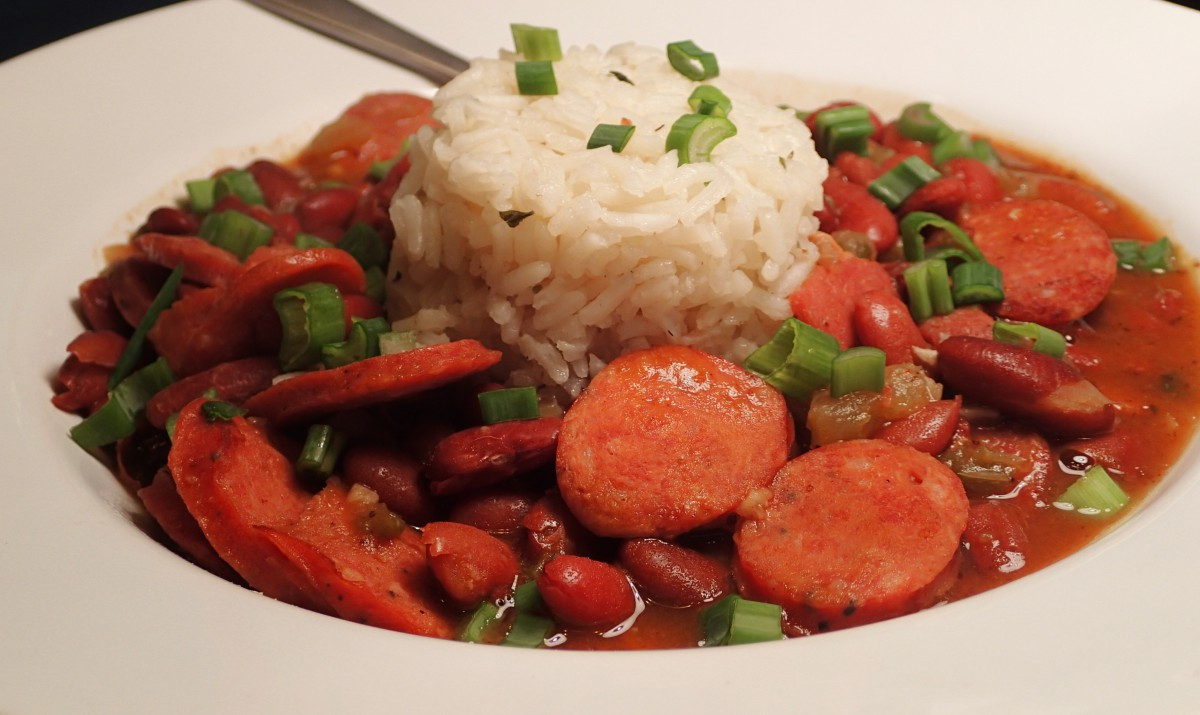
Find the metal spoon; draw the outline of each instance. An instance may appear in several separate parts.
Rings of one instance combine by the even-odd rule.
[[[466,60],[398,26],[349,0],[247,0],[248,2],[298,24],[410,70],[439,86],[444,84],[469,66]]]

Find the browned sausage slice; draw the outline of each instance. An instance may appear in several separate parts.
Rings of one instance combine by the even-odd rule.
[[[1000,316],[1014,320],[1032,321],[1047,325],[1060,325],[1082,317],[1096,308],[1108,293],[1116,274],[1116,259],[1105,231],[1080,211],[1054,201],[1022,199],[983,205],[964,212],[963,225],[988,260],[998,266],[1003,274],[1005,297],[998,310]]]
[[[564,418],[557,454],[558,483],[564,501],[583,525],[601,536],[671,538],[733,512],[753,488],[765,486],[786,459],[791,437],[784,398],[759,378],[728,361],[684,346],[664,346],[623,355],[608,365],[592,381]]]
[[[460,340],[399,353],[370,358],[333,369],[305,373],[278,383],[247,400],[245,406],[251,414],[262,416],[277,422],[293,422],[328,413],[384,403],[439,386],[485,370],[499,362],[501,353],[486,348],[474,340]]]
[[[931,605],[944,572],[955,557],[967,519],[968,503],[961,481],[950,469],[929,455],[908,447],[877,440],[857,440],[822,446],[791,461],[775,476],[764,517],[742,521],[735,536],[737,572],[742,591],[749,597],[784,605],[793,619],[815,631],[885,619]]]
[[[252,395],[270,386],[273,379],[279,372],[277,358],[259,357],[227,362],[177,381],[160,391],[147,402],[145,413],[149,423],[158,428],[163,429],[167,418],[210,389],[216,390],[218,399],[239,405]]]

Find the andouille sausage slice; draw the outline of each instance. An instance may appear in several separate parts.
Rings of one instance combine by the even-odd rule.
[[[134,237],[132,242],[150,261],[168,268],[183,265],[183,276],[186,280],[206,286],[224,286],[232,282],[245,268],[234,254],[197,236],[184,236],[159,233],[145,233]]]
[[[262,535],[288,559],[288,565],[304,574],[307,585],[321,595],[329,610],[347,620],[409,633],[445,638],[453,637],[453,627],[449,615],[433,597],[434,585],[419,535],[412,528],[405,528],[398,534],[386,538],[369,532],[363,527],[361,505],[352,504],[347,489],[335,479],[315,496],[297,521],[289,526],[261,529]]]
[[[149,485],[140,488],[137,493],[147,511],[155,520],[175,545],[196,564],[214,574],[231,581],[239,581],[240,577],[220,557],[211,545],[179,495],[169,471],[164,467],[157,472]]]
[[[988,260],[999,267],[1003,274],[1005,298],[997,310],[1000,316],[1014,320],[1037,322],[1046,325],[1061,325],[1085,316],[1097,307],[1108,293],[1116,274],[1116,259],[1106,232],[1083,213],[1055,201],[1018,199],[974,207],[963,212],[962,225]]]
[[[499,362],[502,353],[485,348],[476,340],[459,340],[404,352],[365,359],[337,368],[310,372],[282,381],[250,398],[244,405],[252,414],[266,417],[277,423],[295,422],[327,413],[352,409],[388,402],[449,383],[487,369]]]
[[[255,357],[224,363],[174,382],[153,396],[146,404],[145,415],[149,423],[162,430],[169,416],[210,389],[215,390],[218,399],[239,405],[252,395],[270,386],[274,377],[279,374],[278,360],[270,357]]]
[[[178,493],[217,554],[256,589],[273,598],[322,612],[330,612],[321,595],[271,541],[265,538],[263,528],[283,528],[298,520],[310,498],[295,479],[291,463],[270,444],[266,436],[243,418],[210,421],[201,413],[202,399],[192,402],[180,412],[168,461]]]
[[[736,571],[741,589],[746,596],[783,605],[792,617],[812,630],[825,630],[890,618],[930,605],[943,579],[939,578],[954,559],[967,520],[968,501],[960,480],[950,469],[931,456],[911,448],[877,440],[856,440],[819,447],[789,462],[771,482],[772,495],[761,518],[743,520],[735,535]]]
[[[621,355],[597,375],[566,414],[559,437],[557,457],[558,484],[564,501],[583,525],[600,536],[670,538],[709,523],[734,511],[752,489],[765,486],[786,459],[792,437],[783,396],[760,379],[729,361],[683,346],[663,346]]]

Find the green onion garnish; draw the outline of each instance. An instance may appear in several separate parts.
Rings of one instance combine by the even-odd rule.
[[[973,157],[987,164],[991,169],[995,170],[1000,168],[1001,164],[999,156],[991,144],[991,143],[984,139],[978,139],[973,142]]]
[[[521,584],[514,590],[513,597],[513,607],[520,611],[526,611],[534,609],[540,606],[542,601],[536,580],[532,580]]]
[[[689,79],[696,81],[702,81],[719,76],[719,69],[717,60],[714,54],[701,49],[691,40],[668,43],[667,48],[668,59],[672,67]]]
[[[417,348],[418,346],[415,334],[411,331],[395,331],[382,333],[379,337],[379,345],[381,353],[386,355],[409,351]]]
[[[160,357],[153,363],[129,375],[109,392],[108,401],[99,409],[70,430],[70,438],[85,449],[110,444],[135,433],[137,417],[144,408],[146,402],[158,392],[174,381],[174,375],[164,359]]]
[[[323,364],[328,368],[333,368],[380,355],[379,336],[390,331],[390,325],[386,319],[379,317],[364,320],[355,318],[352,323],[347,340],[322,346],[321,351]]]
[[[1111,516],[1128,504],[1130,498],[1100,465],[1093,465],[1078,479],[1053,503],[1055,507],[1089,516]]]
[[[484,424],[495,424],[501,422],[536,418],[540,416],[537,394],[534,387],[521,387],[495,390],[479,393],[478,398]]]
[[[183,275],[183,266],[179,265],[173,270],[158,292],[120,355],[107,384],[107,389],[112,390],[129,374],[140,359],[147,335],[159,316],[174,300]]]
[[[214,194],[216,178],[191,180],[185,183],[190,208],[197,213],[206,213],[212,210],[215,201]]]
[[[493,601],[484,601],[472,615],[460,636],[459,640],[467,642],[477,643],[481,642],[486,631],[499,618],[499,608]]]
[[[918,261],[925,258],[925,251],[923,231],[929,227],[945,230],[953,241],[971,260],[978,261],[985,260],[983,255],[973,241],[957,224],[931,212],[915,211],[906,215],[899,223],[905,259],[909,261]]]
[[[974,261],[957,264],[952,273],[954,303],[959,306],[986,302],[998,302],[1004,300],[1004,294],[1001,270],[993,264],[981,261]]]
[[[882,350],[872,347],[861,346],[849,348],[833,359],[830,387],[830,397],[837,398],[856,391],[882,392],[884,386],[886,355]]]
[[[388,250],[378,232],[370,225],[359,220],[351,226],[339,240],[337,247],[347,252],[365,269],[383,265],[388,256]]]
[[[519,61],[514,64],[519,94],[537,96],[558,94],[557,84],[552,63],[548,61]]]
[[[1128,270],[1140,270],[1161,273],[1173,270],[1175,262],[1173,249],[1169,238],[1164,236],[1146,245],[1136,240],[1122,239],[1110,241],[1117,258],[1118,267]]]
[[[904,271],[903,276],[908,295],[909,308],[915,322],[921,323],[934,315],[944,315],[953,311],[954,304],[946,262],[940,259],[928,259],[914,264]]]
[[[553,622],[546,618],[534,615],[526,611],[517,611],[510,630],[502,644],[506,646],[534,648],[541,647],[553,627]]]
[[[975,157],[974,143],[970,134],[964,131],[952,131],[937,141],[931,150],[931,156],[935,165],[940,165],[951,159],[959,157]]]
[[[216,213],[210,213],[202,222],[198,232],[200,236],[217,246],[233,253],[243,262],[256,248],[267,245],[274,232],[271,227],[243,213],[233,210],[228,210]]]
[[[694,90],[688,99],[688,103],[694,113],[722,117],[726,117],[731,112],[732,106],[731,100],[717,87],[710,85],[701,85]]]
[[[1060,333],[1033,322],[1015,322],[995,321],[993,325],[993,336],[995,340],[1006,343],[1030,348],[1055,358],[1062,358],[1065,353],[1066,345],[1065,337]]]
[[[705,646],[719,646],[782,640],[782,609],[779,605],[745,599],[737,595],[730,595],[705,609],[701,614]]]
[[[377,303],[383,303],[386,298],[386,277],[381,266],[373,266],[364,270],[365,286],[365,295],[373,300]]]
[[[874,125],[870,120],[869,110],[863,105],[850,105],[822,111],[818,115],[815,123],[816,135],[815,139],[818,151],[825,159],[833,161],[841,151],[851,151],[860,155],[867,155],[868,140],[874,131]]]
[[[665,151],[677,150],[678,164],[710,161],[712,150],[722,141],[737,134],[736,127],[727,118],[697,114],[687,114],[682,116],[672,125],[666,140]]]
[[[246,414],[245,410],[231,403],[218,400],[210,400],[205,402],[201,405],[200,412],[207,422],[212,423],[218,421],[229,421],[236,417]]]
[[[294,236],[294,245],[299,249],[304,250],[314,248],[330,248],[335,247],[335,244],[320,237],[309,233],[299,232]]]
[[[341,341],[345,335],[345,320],[343,304],[340,292],[334,285],[325,283],[310,283],[298,287],[282,290],[275,295],[273,302],[276,311],[279,315],[283,333],[279,355],[282,370],[286,372],[308,367],[320,360],[322,346]]]
[[[840,352],[840,346],[834,337],[795,318],[787,318],[769,341],[754,352],[745,361],[743,367],[763,378],[766,382],[785,394],[800,398],[807,398],[813,392],[827,385],[831,378],[833,361]]]
[[[934,143],[952,131],[951,127],[942,119],[932,111],[930,103],[925,102],[911,104],[904,108],[897,122],[897,128],[901,135],[914,140],[929,143]]]
[[[559,61],[563,57],[558,34],[556,29],[517,23],[512,23],[510,27],[514,42],[515,51],[523,55],[525,60],[534,61]]]
[[[881,200],[890,209],[895,210],[915,191],[927,183],[941,176],[939,172],[915,155],[908,157],[867,186],[870,193]]]
[[[585,147],[589,150],[609,146],[614,153],[619,153],[624,149],[634,132],[635,127],[631,125],[598,124],[593,131]]]
[[[216,177],[213,192],[214,202],[231,195],[235,196],[248,204],[255,205],[264,205],[265,201],[263,194],[252,174],[246,170],[232,170],[221,174]]]
[[[309,427],[301,453],[295,465],[297,475],[312,484],[322,484],[332,475],[342,449],[345,445],[345,437],[328,425],[314,424]]]

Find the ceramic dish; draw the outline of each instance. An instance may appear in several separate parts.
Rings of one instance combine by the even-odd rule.
[[[0,520],[0,712],[74,712],[328,712],[377,707],[407,712],[822,711],[855,712],[1179,712],[1200,710],[1200,575],[1190,553],[1200,541],[1200,466],[1195,445],[1137,513],[1085,550],[1041,572],[977,597],[884,623],[801,640],[728,649],[605,654],[520,651],[419,638],[339,621],[275,602],[211,576],[165,549],[142,531],[145,517],[107,471],[65,437],[74,419],[51,408],[49,380],[78,324],[69,304],[80,279],[99,270],[103,245],[120,241],[154,200],[227,157],[273,152],[277,138],[303,136],[368,90],[428,88],[417,77],[322,39],[233,0],[198,0],[91,31],[0,65],[3,243],[0,287],[3,393],[0,434],[5,460]],[[946,1],[801,3],[748,0],[716,10],[696,3],[611,0],[600,9],[557,3],[413,3],[379,0],[367,4],[464,55],[490,55],[507,44],[510,20],[558,26],[565,43],[667,42],[688,37],[717,51],[724,66],[777,70],[846,85],[877,86],[961,110],[1008,136],[1084,169],[1142,206],[1195,255],[1200,253],[1200,212],[1194,207],[1200,97],[1188,72],[1200,65],[1200,13],[1149,0],[977,3]]]

